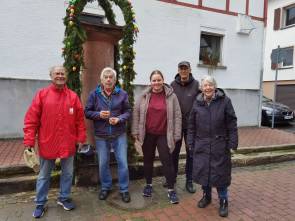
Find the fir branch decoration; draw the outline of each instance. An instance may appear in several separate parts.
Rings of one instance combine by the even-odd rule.
[[[132,83],[135,77],[134,64],[135,52],[133,48],[139,30],[135,20],[135,14],[130,0],[97,0],[100,7],[105,11],[105,15],[109,23],[113,25],[116,25],[115,15],[112,9],[112,3],[116,4],[121,10],[123,14],[125,22],[125,26],[123,28],[123,38],[120,44],[115,47],[115,58],[114,67],[118,74],[118,79],[122,78],[122,88],[129,94],[129,101],[132,106],[134,105],[134,95],[133,91],[134,87]],[[66,10],[66,16],[64,17],[65,33],[64,42],[64,47],[62,50],[62,55],[64,58],[64,65],[68,72],[68,87],[73,90],[79,95],[81,95],[82,86],[80,79],[80,72],[84,66],[83,48],[82,45],[86,40],[87,36],[78,19],[88,1],[89,2],[93,2],[95,0],[70,0],[68,8]],[[128,141],[129,151],[128,155],[133,157],[136,152],[134,146],[134,142],[130,136],[131,132],[130,125],[128,125],[128,132],[129,137]]]

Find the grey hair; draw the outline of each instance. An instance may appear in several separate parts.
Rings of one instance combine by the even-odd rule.
[[[50,75],[54,73],[54,71],[56,68],[60,68],[63,69],[64,73],[67,74],[67,72],[66,68],[62,65],[56,65],[51,67],[50,66],[49,73],[50,71]]]
[[[102,82],[104,79],[104,75],[107,73],[112,73],[113,77],[114,77],[114,81],[116,82],[116,78],[117,74],[115,70],[114,69],[110,67],[108,67],[104,68],[101,72],[100,79]]]
[[[215,79],[211,76],[209,75],[205,75],[201,80],[201,86],[200,84],[201,88],[202,88],[205,82],[208,82],[214,85],[215,88],[217,88],[217,84]]]

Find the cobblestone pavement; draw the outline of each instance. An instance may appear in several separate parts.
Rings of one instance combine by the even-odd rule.
[[[202,194],[199,186],[197,186],[197,193],[192,195],[184,191],[184,176],[179,176],[177,183],[177,191],[181,202],[177,205],[170,205],[167,200],[166,190],[161,185],[163,177],[154,178],[153,186],[155,191],[152,199],[144,199],[141,195],[144,180],[132,181],[130,187],[132,202],[129,204],[122,203],[118,194],[117,190],[113,190],[107,201],[99,201],[97,198],[97,192],[96,188],[73,188],[73,199],[78,207],[73,211],[65,211],[60,207],[56,205],[55,200],[58,193],[58,189],[52,189],[49,195],[48,210],[45,215],[41,220],[54,221],[99,221],[103,220],[110,221],[142,221],[147,220],[168,221],[183,221],[187,220],[206,221],[224,220],[241,221],[247,221],[251,220],[260,221],[291,221],[295,220],[295,161],[289,162],[255,167],[239,168],[233,169],[233,181],[230,187],[230,200],[229,207],[230,212],[228,218],[220,218],[218,215],[218,203],[216,191],[213,191],[213,198],[212,203],[205,209],[196,208],[196,202],[201,198]],[[4,195],[0,196],[0,221],[21,221],[34,220],[31,215],[34,208],[33,200],[34,196],[34,192],[27,192],[18,194]]]

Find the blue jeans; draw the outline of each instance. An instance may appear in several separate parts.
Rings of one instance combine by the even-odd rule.
[[[228,188],[226,187],[219,187],[215,188],[217,189],[219,199],[226,199],[227,201],[228,197]],[[212,187],[208,186],[202,186],[202,188],[204,192],[205,194],[206,192],[206,195],[211,197]]]
[[[98,156],[99,164],[99,174],[101,185],[101,190],[110,190],[112,187],[112,178],[109,165],[110,157],[110,151],[113,147],[115,156],[118,166],[118,177],[120,192],[122,193],[128,191],[129,179],[129,175],[127,159],[127,137],[125,132],[118,137],[110,139],[96,138],[96,148]]]
[[[35,203],[38,205],[44,205],[47,201],[47,197],[49,189],[50,183],[51,174],[52,170],[55,166],[55,159],[51,160],[47,160],[40,157],[40,170],[37,181],[36,186],[36,194]],[[72,182],[73,176],[73,161],[74,157],[72,156],[67,158],[61,159],[61,168],[60,187],[59,200],[62,201],[66,200],[69,198],[71,191]]]

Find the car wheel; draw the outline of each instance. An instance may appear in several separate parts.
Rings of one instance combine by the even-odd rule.
[[[265,111],[262,111],[261,121],[261,125],[266,126],[270,126],[271,124],[271,122],[269,120]]]

